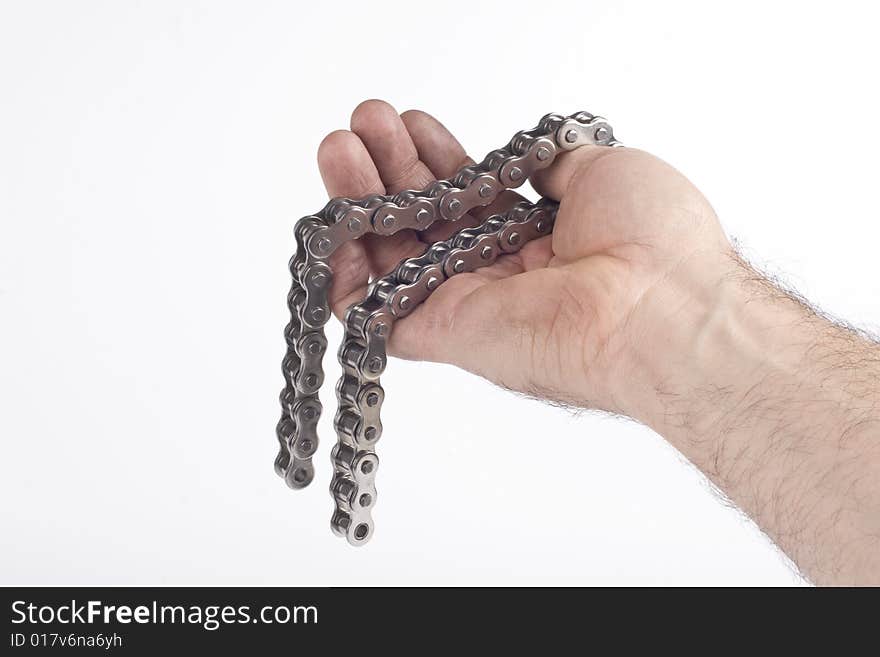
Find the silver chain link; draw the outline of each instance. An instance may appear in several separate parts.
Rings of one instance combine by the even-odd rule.
[[[518,132],[506,147],[491,152],[479,163],[465,167],[448,180],[436,181],[422,191],[404,191],[392,196],[378,195],[358,200],[339,198],[331,200],[319,213],[299,219],[294,230],[298,249],[289,264],[293,282],[287,299],[292,318],[284,331],[288,349],[282,363],[285,386],[281,393],[282,415],[277,427],[279,450],[274,469],[292,489],[305,488],[315,476],[312,458],[318,446],[317,423],[323,409],[317,394],[324,380],[322,362],[327,343],[323,328],[330,316],[329,295],[333,275],[327,260],[340,245],[368,233],[389,235],[406,228],[424,230],[437,220],[456,221],[475,208],[491,204],[502,190],[518,187],[537,171],[550,165],[558,153],[586,145],[619,146],[610,125],[603,118],[581,111],[568,117],[552,114],[543,117],[535,129]],[[385,393],[378,381],[387,364],[386,345],[394,322],[411,313],[449,277],[492,264],[501,255],[518,251],[525,243],[551,233],[558,204],[544,199],[535,204],[522,200],[502,214],[493,214],[478,227],[465,229],[428,247],[423,255],[400,262],[393,272],[370,283],[366,299],[349,307],[344,318],[345,334],[338,353],[343,372],[337,387],[338,408],[334,421],[338,440],[332,452],[334,473],[330,488],[336,506],[331,523],[332,530],[353,545],[364,545],[374,533],[371,512],[376,500],[375,477],[379,462],[374,449],[383,431],[379,415]]]

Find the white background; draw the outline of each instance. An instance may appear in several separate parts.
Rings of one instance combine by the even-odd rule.
[[[477,157],[548,112],[588,110],[608,116],[625,143],[653,151],[679,167],[709,196],[726,226],[759,264],[779,273],[821,307],[864,327],[880,326],[878,165],[877,17],[867,3],[533,2],[495,2],[253,2],[2,2],[0,15],[0,584],[798,584],[793,568],[756,528],[714,494],[699,474],[657,436],[635,423],[567,413],[520,399],[449,367],[394,361],[388,367],[375,538],[362,550],[330,533],[329,456],[337,364],[329,359],[318,473],[310,489],[291,493],[272,472],[293,222],[326,200],[313,159],[323,134],[347,125],[351,108],[369,96],[434,112]],[[337,345],[341,333],[335,323],[328,336]]]

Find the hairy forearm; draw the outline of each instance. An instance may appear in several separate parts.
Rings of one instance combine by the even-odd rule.
[[[663,293],[645,303],[654,305],[655,329],[664,347],[637,355],[636,365],[642,372],[632,398],[632,414],[666,437],[764,530],[790,556],[806,576],[819,583],[880,583],[880,346],[868,338],[824,318],[733,257],[706,286],[704,267],[697,276],[689,264],[677,271]]]

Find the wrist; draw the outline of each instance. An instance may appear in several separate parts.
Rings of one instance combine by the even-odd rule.
[[[716,434],[729,405],[773,374],[792,374],[803,357],[804,344],[813,333],[806,330],[799,340],[797,333],[808,310],[764,279],[732,253],[705,252],[697,254],[670,272],[664,281],[643,296],[628,335],[629,346],[626,382],[618,395],[627,414],[643,422],[677,444],[692,437]]]
[[[841,583],[875,581],[880,573],[875,542],[880,528],[880,489],[875,475],[880,458],[876,438],[880,420],[877,396],[880,386],[880,347],[856,333],[828,321],[733,257],[728,264],[712,271],[702,267],[703,278],[682,270],[669,278],[669,285],[644,300],[650,322],[638,322],[628,367],[631,383],[619,396],[627,402],[626,412],[656,430],[705,474],[808,573],[819,581]],[[672,305],[673,295],[682,295],[683,303]]]

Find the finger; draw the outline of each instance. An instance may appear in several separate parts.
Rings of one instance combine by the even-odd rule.
[[[360,198],[385,192],[378,172],[365,146],[355,134],[348,131],[340,130],[331,133],[324,138],[319,147],[317,156],[319,168],[326,190],[331,197],[342,197]],[[340,317],[346,307],[345,302],[355,292],[362,296],[370,274],[370,264],[361,240],[344,243],[329,260],[335,276],[330,292],[331,308]]]
[[[386,192],[377,170],[366,147],[357,135],[352,132],[344,130],[337,130],[327,135],[319,146],[317,158],[321,176],[329,196],[338,197],[360,198],[374,194],[381,194]]]
[[[450,178],[463,167],[474,163],[459,142],[443,124],[430,114],[419,110],[408,110],[401,115],[401,119],[408,131],[416,148],[420,160],[439,178]],[[439,222],[422,232],[422,240],[429,243],[447,239],[453,234],[462,229],[479,225],[489,216],[506,211],[524,197],[506,189],[490,206],[476,208],[456,222]]]
[[[535,190],[540,194],[556,200],[562,199],[572,179],[589,167],[599,159],[617,151],[618,149],[601,146],[584,146],[572,151],[560,153],[552,165],[535,173],[531,178],[531,182]]]
[[[422,189],[435,180],[435,175],[420,159],[419,153],[402,119],[391,105],[381,100],[367,100],[358,105],[351,116],[351,130],[359,136],[367,148],[388,192],[393,193],[405,189]]]
[[[438,179],[449,178],[463,167],[473,163],[472,159],[468,157],[463,147],[447,128],[439,121],[428,113],[418,110],[409,110],[401,114],[401,120],[409,134],[420,159],[426,166]]]
[[[401,119],[410,135],[420,159],[438,179],[450,178],[463,167],[473,164],[473,160],[468,156],[460,143],[444,125],[430,114],[419,110],[409,110],[401,114]],[[480,219],[469,213],[456,222],[439,221],[420,233],[420,239],[428,244],[447,239],[454,233],[464,228],[473,227],[482,223]]]
[[[356,107],[351,118],[351,128],[365,146],[388,193],[394,193],[403,189],[422,189],[435,179],[434,175],[420,159],[418,153],[402,120],[393,107],[382,100],[366,100]],[[367,256],[376,275],[383,275],[394,269],[402,259],[419,256],[427,246],[420,241],[415,231],[406,229],[389,236],[367,235],[364,240]]]

